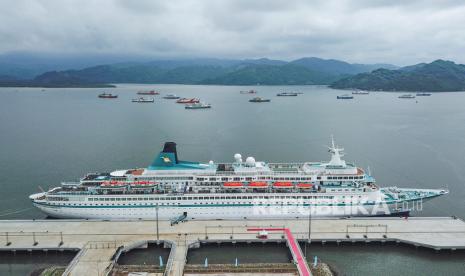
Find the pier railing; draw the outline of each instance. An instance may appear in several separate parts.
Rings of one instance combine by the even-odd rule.
[[[56,239],[57,243],[56,247],[61,247],[64,243],[64,237],[63,232],[51,232],[47,231],[27,232],[20,231],[18,232],[0,232],[0,236],[5,240],[5,246],[11,246],[14,240],[21,239],[21,242],[25,240],[30,239],[32,247],[38,246],[41,239],[47,239],[47,243],[48,245],[51,239]]]

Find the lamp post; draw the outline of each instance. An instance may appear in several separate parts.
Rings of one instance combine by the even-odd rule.
[[[156,205],[156,229],[157,241],[157,245],[159,242],[159,221],[158,210],[159,212],[158,202]]]
[[[305,257],[306,255],[306,250],[308,245],[310,245],[311,241],[311,219],[312,207],[310,203],[309,202],[309,207],[308,224],[308,239],[307,243],[305,247]]]
[[[309,205],[309,209],[308,222],[308,241],[310,244],[311,240],[311,214],[312,210],[311,205]]]

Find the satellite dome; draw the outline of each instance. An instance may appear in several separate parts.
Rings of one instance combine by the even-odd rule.
[[[209,165],[213,165],[214,163],[213,159],[212,161],[211,159],[209,162]]]
[[[246,165],[249,166],[254,167],[255,165],[255,161],[254,157],[247,157],[246,161]]]
[[[242,158],[241,154],[237,153],[234,155],[235,162],[236,161],[238,163],[242,163]]]

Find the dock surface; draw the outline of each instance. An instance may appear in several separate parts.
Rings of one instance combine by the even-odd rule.
[[[255,232],[247,231],[251,228],[288,228],[297,240],[308,241],[309,236],[308,229],[311,228],[310,236],[311,242],[378,241],[394,241],[437,250],[448,250],[465,249],[465,223],[462,219],[450,217],[437,217],[433,218],[421,217],[401,218],[393,217],[388,218],[312,219],[310,228],[308,220],[216,220],[212,221],[196,220],[184,222],[171,226],[169,221],[159,221],[159,230],[158,237],[160,241],[168,241],[174,245],[170,265],[167,269],[167,275],[182,275],[188,248],[194,244],[212,241],[257,241]],[[0,250],[30,250],[73,249],[81,251],[67,269],[67,275],[102,275],[109,270],[114,262],[113,258],[119,248],[130,246],[142,241],[157,241],[156,221],[149,220],[117,221],[87,220],[2,220],[0,224]],[[269,240],[284,240],[283,232],[269,232]]]

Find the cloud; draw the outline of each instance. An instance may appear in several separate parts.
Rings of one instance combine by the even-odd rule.
[[[17,0],[0,2],[0,53],[15,51],[75,54],[93,54],[132,55],[169,58],[178,57],[271,58],[290,59],[306,56],[315,56],[347,60],[353,62],[389,62],[402,65],[442,58],[465,62],[462,51],[465,47],[465,3],[461,1],[411,1],[343,0],[339,1],[277,0],[191,0],[179,1],[137,0]]]

